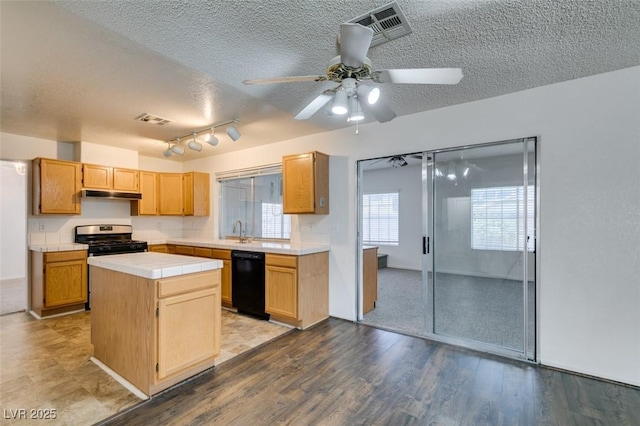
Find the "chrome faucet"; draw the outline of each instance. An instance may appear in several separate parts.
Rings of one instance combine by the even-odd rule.
[[[236,231],[236,225],[239,225],[239,242],[242,243],[246,242],[247,241],[246,237],[243,237],[242,230],[242,224],[241,220],[237,220],[233,225],[233,227],[232,232],[235,233]]]

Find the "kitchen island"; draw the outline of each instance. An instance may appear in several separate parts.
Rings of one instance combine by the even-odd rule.
[[[220,348],[221,318],[220,285],[222,262],[218,260],[156,253],[132,253],[128,254],[94,257],[89,257],[91,289],[91,341],[94,347],[94,357],[147,396],[151,396],[208,368],[212,367]]]

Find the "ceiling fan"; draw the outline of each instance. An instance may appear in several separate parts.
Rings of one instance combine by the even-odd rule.
[[[457,84],[463,76],[461,68],[430,68],[373,70],[367,54],[374,33],[373,29],[354,23],[340,24],[340,55],[333,58],[328,64],[326,75],[295,76],[285,77],[245,80],[244,84],[262,84],[319,81],[332,81],[341,84],[320,94],[294,117],[298,120],[308,119],[331,100],[333,100],[330,111],[332,115],[347,116],[348,121],[358,121],[364,119],[363,110],[370,113],[381,123],[389,121],[396,117],[395,113],[379,99],[380,90],[370,83],[421,84]]]
[[[406,159],[407,158],[417,159],[422,160],[422,154],[406,154],[404,155],[399,155],[393,156],[386,158],[381,158],[373,162],[369,163],[369,167],[373,166],[385,160],[391,167],[396,168],[407,166],[409,164]]]

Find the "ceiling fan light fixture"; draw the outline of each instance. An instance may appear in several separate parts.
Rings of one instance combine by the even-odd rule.
[[[352,96],[349,100],[349,110],[348,121],[360,121],[364,119],[364,115],[360,107],[359,102],[356,96]]]
[[[374,105],[378,101],[380,96],[380,92],[379,88],[363,84],[359,84],[357,91],[358,97],[363,98],[361,99],[366,99],[369,105]]]
[[[331,110],[332,114],[341,115],[347,114],[348,110],[348,97],[346,91],[341,89],[336,92],[332,106]]]

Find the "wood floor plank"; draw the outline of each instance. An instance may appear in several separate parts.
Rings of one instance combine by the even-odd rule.
[[[599,381],[408,336],[393,333],[336,319],[331,319],[308,330],[291,332],[263,346],[243,354],[188,382],[159,395],[134,410],[105,422],[110,425],[189,424],[253,425],[272,424],[313,425],[350,425],[354,424],[415,425],[434,424],[441,425],[636,424],[640,414],[640,390]]]

